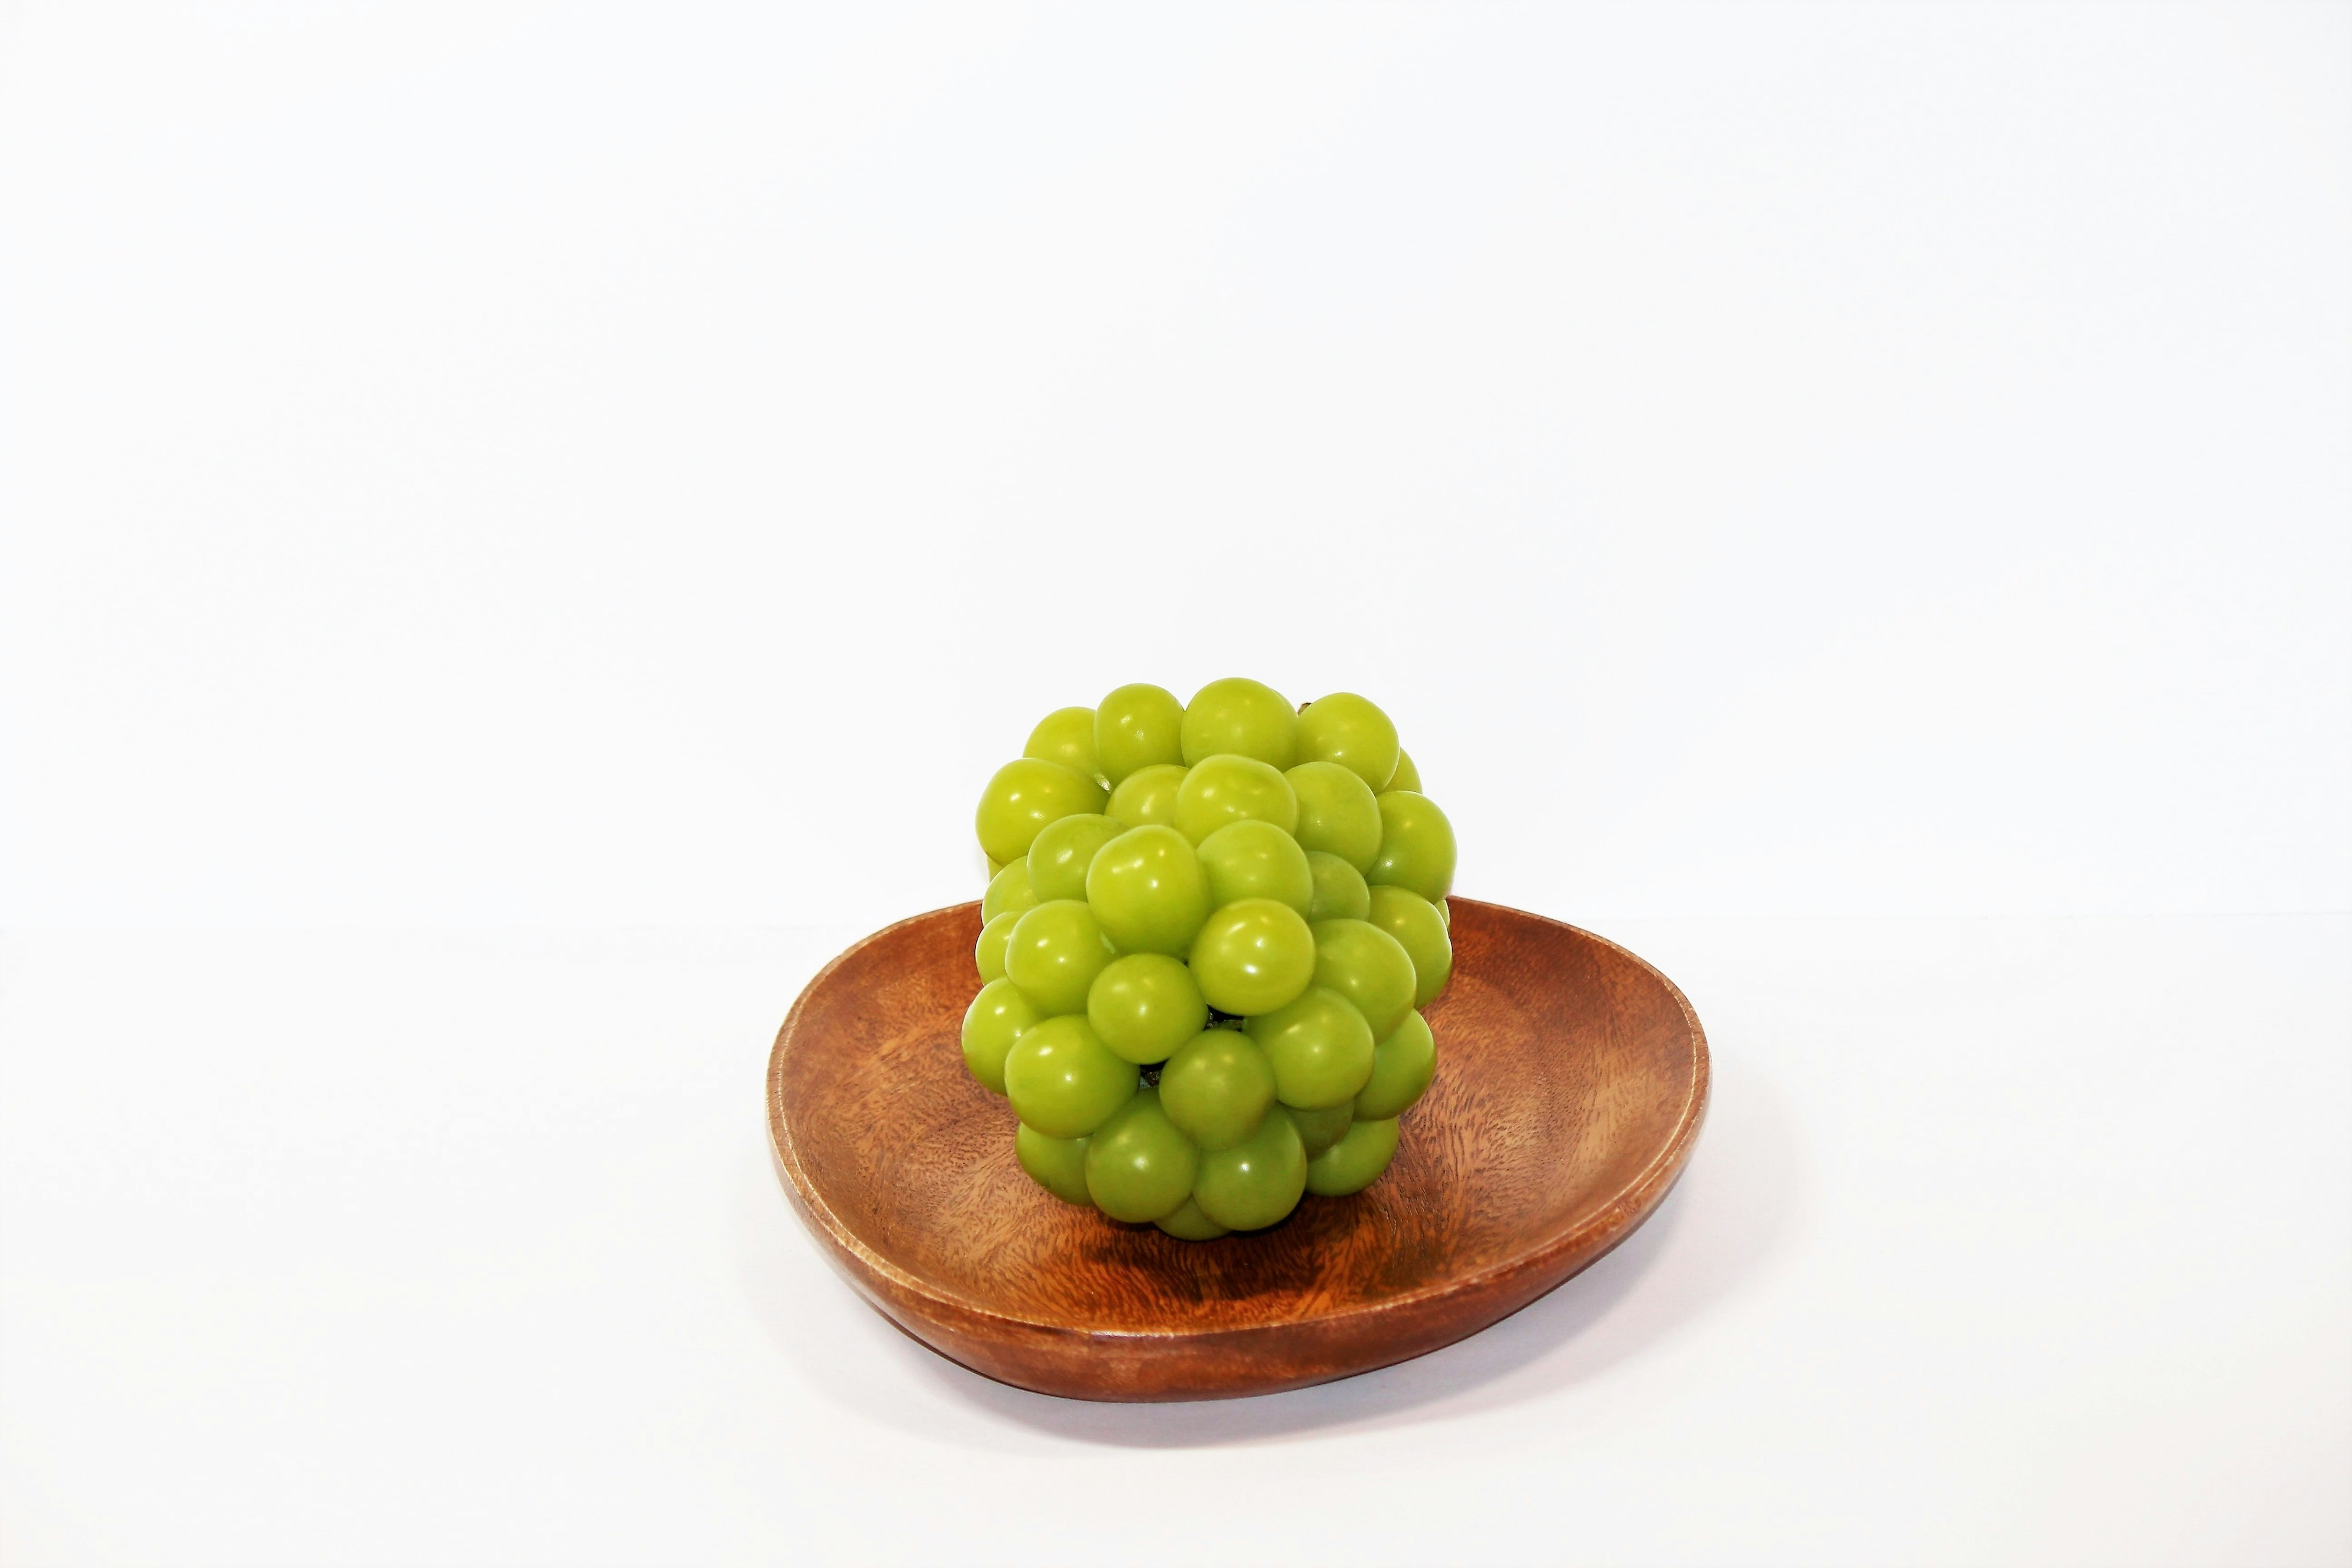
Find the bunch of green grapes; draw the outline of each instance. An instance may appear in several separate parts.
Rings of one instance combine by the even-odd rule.
[[[1234,678],[1205,686],[1187,706],[1156,685],[1121,686],[1096,706],[1052,712],[982,792],[975,825],[992,871],[975,957],[982,986],[962,1023],[963,1058],[975,1079],[1012,1102],[1019,1162],[1038,1183],[1063,1199],[1195,1241],[1279,1223],[1308,1191],[1333,1197],[1360,1191],[1382,1173],[1398,1145],[1398,1118],[1431,1083],[1435,1043],[1420,1010],[1443,991],[1453,963],[1446,900],[1456,860],[1454,837],[1381,710],[1359,695],[1337,693],[1298,710],[1265,684]]]

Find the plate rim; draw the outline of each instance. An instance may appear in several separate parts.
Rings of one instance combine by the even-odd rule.
[[[1022,1315],[975,1301],[908,1271],[869,1248],[831,1209],[803,1167],[783,1110],[782,1067],[809,999],[837,969],[875,942],[908,926],[978,907],[979,900],[966,900],[903,918],[855,941],[821,968],[803,987],[781,1026],[769,1054],[765,1086],[771,1151],[796,1207],[818,1228],[832,1249],[897,1289],[949,1311],[1021,1332],[1131,1342],[1188,1342],[1286,1331],[1305,1324],[1342,1324],[1423,1309],[1456,1297],[1484,1295],[1590,1247],[1596,1238],[1607,1241],[1584,1260],[1590,1264],[1635,1228],[1680,1177],[1711,1101],[1711,1054],[1703,1026],[1681,988],[1654,965],[1616,942],[1572,924],[1511,906],[1449,896],[1449,902],[1473,904],[1567,931],[1622,955],[1662,983],[1683,1014],[1692,1052],[1691,1087],[1667,1137],[1645,1165],[1594,1210],[1589,1218],[1529,1248],[1459,1276],[1440,1279],[1381,1300],[1319,1310],[1297,1317],[1240,1324],[1130,1328],[1097,1327]]]

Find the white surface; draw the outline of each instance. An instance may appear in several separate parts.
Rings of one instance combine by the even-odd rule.
[[[12,1563],[893,1562],[2343,1563],[2352,1535],[2352,10],[2342,5],[789,7],[746,5],[29,4],[0,26],[0,1557]],[[1093,1410],[986,1385],[895,1335],[828,1276],[774,1189],[757,1114],[764,1047],[800,982],[850,938],[976,889],[970,804],[1040,712],[1141,677],[1182,691],[1230,672],[1386,703],[1464,839],[1462,888],[1623,937],[1689,989],[1718,1048],[1718,1100],[1686,1185],[1635,1243],[1522,1317],[1429,1361],[1318,1392],[1214,1409]]]
[[[16,5],[5,82],[9,542],[0,565],[0,710],[7,723],[0,922],[842,924],[863,929],[967,895],[969,803],[1043,711],[1145,678],[1179,690],[1244,671],[1303,699],[1345,686],[1388,703],[1465,837],[1465,885],[1511,903],[1630,916],[2276,911],[2352,909],[2352,16],[2342,5],[987,8],[58,4]]]
[[[48,937],[9,946],[0,1011],[0,1548],[11,1563],[1381,1563],[2325,1564],[2352,1553],[2352,919],[2158,921],[1654,922],[1614,929],[1684,984],[1714,1037],[1719,1088],[1692,1167],[1658,1217],[1617,1253],[1516,1319],[1419,1363],[1298,1394],[1194,1407],[1091,1407],[1005,1390],[931,1356],[857,1302],[790,1216],[764,1152],[758,1087],[780,1012],[843,933]]]

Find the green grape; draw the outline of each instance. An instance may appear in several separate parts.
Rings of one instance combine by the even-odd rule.
[[[1084,1013],[1088,990],[1098,974],[1116,954],[1088,904],[1066,900],[1043,902],[1016,917],[1004,947],[1004,974],[1046,1016]]]
[[[1434,1070],[1434,1039],[1430,1026],[1418,1012],[1409,1012],[1395,1030],[1376,1046],[1371,1075],[1354,1100],[1354,1114],[1359,1121],[1391,1120],[1415,1102],[1430,1085]]]
[[[1108,815],[1078,814],[1058,819],[1043,828],[1031,847],[1026,862],[1029,881],[1037,900],[1084,900],[1086,874],[1096,852],[1127,829]]]
[[[1375,1037],[1364,1016],[1339,992],[1317,984],[1286,1005],[1250,1018],[1245,1030],[1264,1051],[1272,1068],[1280,1101],[1292,1107],[1318,1110],[1350,1105],[1373,1068]]]
[[[1315,937],[1297,911],[1268,899],[1247,899],[1218,909],[1202,922],[1190,950],[1190,965],[1207,1002],[1219,1011],[1246,1016],[1272,1011],[1296,999],[1313,980],[1317,963]]]
[[[1104,698],[1095,710],[1094,736],[1099,769],[1114,787],[1142,768],[1156,764],[1181,764],[1183,759],[1180,735],[1184,708],[1172,693],[1150,684],[1123,685]]]
[[[1272,1068],[1257,1044],[1244,1034],[1224,1028],[1206,1029],[1180,1048],[1162,1068],[1160,1085],[1161,1106],[1172,1121],[1202,1149],[1212,1151],[1231,1147],[1254,1134],[1275,1100],[1276,1082]]]
[[[1356,693],[1334,692],[1300,710],[1259,681],[1227,678],[1202,686],[1188,705],[1156,685],[1122,685],[1092,708],[1060,708],[1037,722],[1020,757],[992,775],[973,818],[989,874],[973,960],[984,984],[962,1016],[961,1054],[975,1080],[1012,1101],[1020,1164],[1062,1199],[1194,1241],[1276,1225],[1307,1192],[1351,1194],[1377,1178],[1395,1152],[1397,1116],[1426,1091],[1434,1072],[1434,1038],[1420,1012],[1449,981],[1454,836],[1381,709]]]
[[[1097,853],[1087,877],[1087,900],[1117,948],[1125,952],[1150,952],[1180,956],[1187,953],[1210,908],[1205,878],[1191,842],[1171,826],[1150,825],[1129,829]]]
[[[1173,825],[1178,795],[1189,771],[1179,764],[1150,764],[1138,770],[1122,781],[1111,795],[1105,809],[1108,815],[1130,828],[1151,825]]]
[[[1214,1239],[1229,1233],[1227,1228],[1209,1219],[1200,1208],[1196,1200],[1188,1198],[1187,1202],[1172,1214],[1152,1222],[1162,1231],[1180,1239],[1200,1241]]]
[[[1096,979],[1087,995],[1087,1017],[1098,1037],[1116,1054],[1139,1066],[1164,1061],[1207,1026],[1207,1005],[1188,967],[1174,957],[1140,952],[1113,960]]]
[[[1362,1190],[1381,1175],[1391,1161],[1398,1142],[1398,1123],[1392,1119],[1355,1122],[1338,1142],[1309,1161],[1305,1176],[1307,1189],[1322,1196],[1341,1196]]]
[[[1157,1091],[1144,1087],[1090,1135],[1085,1162],[1087,1187],[1097,1206],[1111,1218],[1129,1223],[1152,1222],[1175,1212],[1188,1203],[1198,1171],[1199,1152],[1162,1110]]]
[[[1105,1047],[1083,1017],[1066,1016],[1044,1018],[1023,1033],[1007,1054],[1004,1075],[1008,1097],[1019,1120],[1051,1138],[1077,1138],[1092,1133],[1129,1100],[1140,1082],[1138,1068]]]
[[[1024,756],[1056,763],[1087,778],[1102,782],[1097,750],[1094,710],[1081,707],[1066,707],[1049,714],[1034,728],[1024,747]]]
[[[1299,1132],[1304,1152],[1309,1163],[1310,1179],[1315,1159],[1341,1140],[1353,1122],[1352,1102],[1321,1110],[1304,1110],[1295,1107],[1286,1107]]]
[[[1040,829],[1053,820],[1071,814],[1101,812],[1107,799],[1106,792],[1092,778],[1081,775],[1057,763],[1024,757],[1000,767],[988,784],[975,814],[975,826],[983,852],[992,860],[1005,865],[1024,856]]]
[[[1006,956],[1010,933],[1024,911],[1007,910],[984,922],[974,950],[975,964],[983,984],[1003,979],[1006,973]]]
[[[993,874],[982,901],[982,912],[984,922],[1008,911],[1018,914],[1034,906],[1039,900],[1031,883],[1027,863],[1024,858],[1006,865]]]
[[[1189,767],[1210,756],[1229,753],[1256,758],[1278,770],[1288,768],[1297,759],[1295,707],[1274,689],[1252,679],[1231,678],[1215,680],[1202,688],[1184,710],[1181,728],[1181,758]]]
[[[1356,773],[1335,763],[1318,760],[1301,763],[1285,773],[1298,804],[1296,837],[1303,848],[1335,854],[1360,873],[1370,868],[1378,858],[1381,837],[1381,821],[1374,793]]]
[[[1310,923],[1330,919],[1366,919],[1370,911],[1370,891],[1360,871],[1339,857],[1322,851],[1307,851],[1312,881],[1312,891],[1307,916]]]
[[[1081,1206],[1092,1206],[1085,1178],[1085,1161],[1088,1142],[1087,1138],[1054,1139],[1024,1123],[1015,1131],[1015,1151],[1018,1163],[1037,1184],[1065,1201]]]
[[[1226,1149],[1202,1154],[1192,1196],[1204,1215],[1214,1223],[1237,1230],[1259,1229],[1276,1224],[1293,1211],[1304,1189],[1307,1161],[1299,1135],[1287,1111],[1276,1105],[1269,1110],[1253,1136]]]
[[[1411,957],[1390,933],[1364,921],[1339,920],[1317,923],[1312,932],[1316,946],[1314,984],[1333,990],[1355,1006],[1377,1040],[1391,1033],[1412,1005],[1417,978]]]
[[[1376,797],[1382,823],[1382,839],[1378,858],[1366,873],[1369,884],[1402,886],[1433,901],[1444,897],[1450,889],[1455,866],[1455,839],[1449,821],[1433,802],[1416,793],[1392,790]]]
[[[1315,889],[1313,874],[1306,854],[1296,839],[1271,822],[1245,819],[1221,827],[1201,841],[1197,849],[1206,879],[1212,907],[1220,907],[1244,898],[1264,897],[1288,905],[1305,917],[1310,913]]]
[[[1298,714],[1296,726],[1299,756],[1303,759],[1330,761],[1349,769],[1375,792],[1388,788],[1401,756],[1395,725],[1381,709],[1361,696],[1342,692],[1316,700]]]
[[[1450,975],[1452,958],[1449,930],[1435,906],[1417,893],[1400,887],[1383,886],[1370,889],[1369,922],[1389,932],[1402,945],[1413,964],[1416,976],[1413,1006],[1427,1006],[1443,990]]]
[[[1039,1021],[1042,1016],[1011,982],[1002,978],[985,984],[964,1014],[961,1036],[962,1057],[972,1077],[995,1094],[1004,1094],[1004,1062],[1007,1054],[1021,1034]]]
[[[1286,776],[1265,762],[1236,754],[1220,753],[1192,765],[1182,782],[1174,805],[1173,825],[1196,845],[1228,824],[1246,820],[1266,821],[1288,835],[1296,831],[1298,819],[1298,802]]]

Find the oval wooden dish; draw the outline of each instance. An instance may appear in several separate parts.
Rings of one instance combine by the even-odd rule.
[[[1440,1052],[1433,1088],[1403,1118],[1399,1152],[1380,1182],[1347,1199],[1306,1197],[1291,1217],[1268,1232],[1190,1244],[1062,1203],[1034,1184],[1014,1161],[1013,1112],[967,1075],[960,1056],[961,1016],[978,985],[970,957],[981,924],[976,903],[931,912],[877,931],[835,959],[799,996],[775,1041],[767,1079],[772,1147],[792,1202],[850,1282],[901,1329],[947,1357],[990,1378],[1060,1396],[1114,1401],[1205,1400],[1290,1389],[1396,1363],[1457,1341],[1522,1308],[1608,1252],[1651,1214],[1685,1164],[1708,1101],[1709,1058],[1699,1022],[1675,984],[1626,950],[1578,929],[1505,907],[1454,899],[1452,984],[1428,1012]]]

